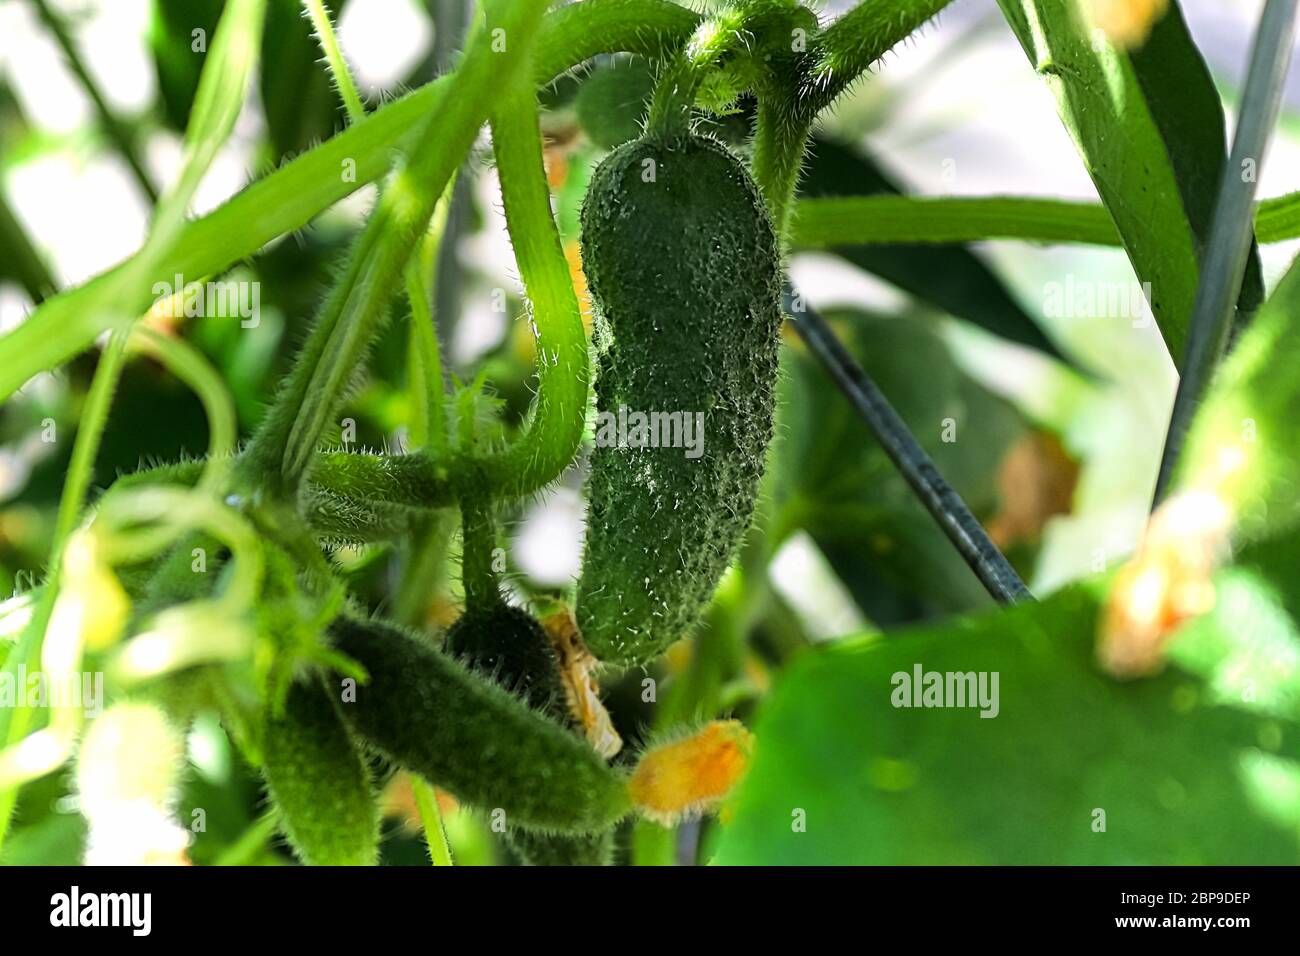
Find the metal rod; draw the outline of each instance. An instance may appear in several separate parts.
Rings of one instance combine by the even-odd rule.
[[[1187,432],[1223,353],[1248,260],[1253,236],[1253,215],[1259,170],[1280,109],[1283,88],[1291,56],[1297,16],[1297,0],[1268,0],[1256,33],[1232,153],[1223,174],[1189,326],[1189,335],[1180,381],[1165,441],[1152,507],[1160,505],[1168,490]],[[1252,175],[1244,174],[1253,165]]]
[[[907,483],[989,593],[1002,604],[1033,600],[1032,594],[955,490],[946,482],[931,459],[873,381],[846,350],[822,316],[802,302],[799,311],[792,310],[793,290],[787,285],[784,305],[798,333],[863,419]]]

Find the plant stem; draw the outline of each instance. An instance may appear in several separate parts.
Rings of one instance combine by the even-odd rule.
[[[60,15],[56,14],[45,0],[32,0],[40,19],[54,37],[78,81],[91,100],[103,130],[131,171],[133,176],[151,205],[158,203],[159,194],[140,159],[130,134],[111,108],[84,63]]]
[[[702,71],[693,60],[683,52],[669,60],[657,81],[649,108],[645,128],[647,135],[665,140],[684,133],[689,129],[689,112],[694,102],[696,91],[702,78]]]
[[[798,177],[811,129],[811,122],[794,115],[781,94],[760,96],[752,164],[753,174],[763,194],[777,235],[785,241],[788,233],[791,208],[794,202]]]
[[[947,6],[952,0],[864,0],[825,29],[812,49],[812,62],[798,92],[800,109],[807,115],[815,115],[827,106],[856,79],[893,47],[913,33]]]
[[[1257,29],[1232,152],[1222,179],[1208,241],[1208,247],[1193,307],[1186,354],[1157,479],[1153,507],[1160,504],[1167,492],[1189,427],[1224,351],[1249,256],[1253,236],[1251,215],[1259,175],[1243,176],[1243,170],[1253,162],[1258,173],[1280,109],[1282,94],[1290,59],[1297,18],[1297,0],[1268,0]]]
[[[396,170],[369,220],[294,367],[241,464],[243,481],[285,501],[295,498],[312,457],[364,355],[386,319],[389,298],[457,165],[469,150],[489,108],[489,90],[510,79],[526,55],[528,38],[535,32],[544,6],[539,0],[518,0],[489,7],[487,25],[481,24],[465,56],[402,165]],[[507,39],[505,48],[497,52],[490,30]]]
[[[874,196],[801,199],[790,224],[790,243],[797,248],[817,249],[874,244],[956,243],[1003,239],[1051,243],[1078,243],[1118,247],[1122,241],[1110,215],[1102,205],[1058,200],[1011,197],[960,197],[942,198],[878,195]]]
[[[93,469],[121,370],[125,363],[128,332],[116,332],[110,338],[103,351],[84,404],[58,508],[44,588],[23,636],[11,649],[5,663],[5,671],[10,672],[20,665],[38,669],[43,640],[58,592],[61,559],[64,545],[76,527],[93,474]],[[0,719],[0,753],[26,736],[34,714],[33,708],[3,708],[0,717],[8,716],[7,722]],[[4,842],[18,787],[0,788],[0,847]]]
[[[326,58],[329,70],[350,121],[355,122],[365,117],[365,109],[343,55],[327,11],[322,0],[302,0],[317,34],[318,41]]]
[[[210,214],[185,225],[162,259],[149,267],[146,284],[176,276],[217,275],[280,236],[305,226],[316,214],[391,171],[393,149],[412,144],[422,134],[426,117],[438,111],[453,77],[443,77],[385,107],[250,186]],[[532,74],[537,85],[546,85],[575,66],[600,53],[629,52],[656,58],[685,39],[701,18],[669,0],[584,0],[583,6],[570,5],[550,13],[535,32],[537,47]],[[19,326],[0,339],[0,402],[40,371],[51,369],[86,349],[110,325],[95,304],[114,279],[142,258],[139,252],[128,261],[78,287],[46,301]]]
[[[549,187],[546,181],[535,91],[530,83],[516,82],[505,93],[492,118],[493,147],[497,162],[507,223],[517,265],[530,303],[536,350],[537,398],[523,434],[504,452],[477,459],[488,492],[506,498],[526,495],[549,483],[570,465],[580,445],[589,401],[590,371],[588,344],[577,297],[551,209]]]
[[[276,832],[279,822],[278,813],[269,810],[256,820],[212,862],[214,866],[248,866],[259,852],[263,850]]]
[[[1012,603],[1032,599],[1030,592],[956,492],[943,478],[933,462],[879,389],[838,340],[823,318],[806,305],[799,311],[790,310],[791,301],[787,301],[787,309],[799,334],[864,420],[912,490],[990,594],[1000,603]],[[793,298],[793,291],[787,290],[787,300]]]
[[[481,493],[463,494],[461,501],[462,527],[462,584],[464,589],[466,606],[470,608],[490,608],[499,605],[502,599],[498,577],[493,568],[493,554],[497,541],[491,498]]]
[[[412,418],[409,437],[413,447],[426,446],[432,437],[435,454],[446,454],[445,427],[442,405],[445,390],[437,337],[430,308],[431,292],[426,277],[430,275],[430,252],[437,249],[437,239],[427,235],[418,244],[404,272],[405,286],[411,309],[410,338],[410,382],[412,394]],[[366,114],[350,70],[344,58],[332,23],[322,0],[303,0],[312,21],[330,73],[343,102],[349,125],[361,122]],[[439,235],[446,220],[446,196],[438,207],[434,232]]]
[[[453,866],[453,862],[435,791],[431,785],[418,775],[411,773],[410,779],[418,810],[420,815],[432,866]]]

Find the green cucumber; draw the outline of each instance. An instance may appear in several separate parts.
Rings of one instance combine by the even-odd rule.
[[[607,830],[630,811],[625,781],[586,742],[566,728],[531,709],[524,701],[443,653],[387,624],[341,618],[332,626],[337,649],[361,663],[371,679],[355,689],[355,701],[342,703],[343,718],[364,738],[386,756],[479,809],[505,811],[507,825],[555,833],[582,834]]]
[[[547,835],[516,829],[508,834],[507,841],[524,865],[535,866],[609,866],[613,853],[613,830],[609,829],[599,833],[571,836]]]
[[[566,720],[565,692],[559,669],[559,660],[542,626],[525,611],[501,601],[486,607],[470,607],[448,630],[444,650],[463,661],[470,669],[483,674],[521,698],[532,708]]]
[[[267,714],[263,769],[273,803],[279,813],[284,832],[297,856],[308,865],[375,865],[378,855],[378,815],[366,765],[334,702],[317,678],[307,682],[295,682],[288,691],[282,715]]]
[[[582,210],[582,260],[596,312],[598,443],[592,459],[587,534],[576,612],[584,640],[598,659],[635,664],[655,656],[695,626],[749,526],[772,432],[781,312],[781,266],[778,241],[761,195],[741,162],[716,141],[688,134],[636,140],[611,153],[594,173]],[[637,414],[681,413],[694,424],[703,414],[703,442],[697,458],[664,433],[662,417],[655,435],[660,447],[635,447]],[[683,427],[676,442],[684,446],[690,437]]]

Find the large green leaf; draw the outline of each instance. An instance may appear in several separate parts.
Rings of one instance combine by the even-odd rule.
[[[1075,588],[1043,602],[890,639],[854,640],[807,656],[788,673],[760,713],[756,760],[735,802],[734,819],[724,831],[715,862],[735,864],[1294,864],[1300,856],[1300,825],[1285,813],[1286,782],[1292,779],[1298,734],[1294,721],[1225,704],[1226,696],[1186,670],[1172,669],[1160,678],[1122,684],[1102,675],[1092,661],[1098,602],[1095,589]],[[896,708],[891,702],[895,673],[911,674],[919,664],[925,671],[998,673],[998,716],[986,720],[971,708]]]
[[[1205,63],[1191,40],[1176,2],[1160,21],[1145,49],[1131,56],[1090,35],[1079,22],[1074,4],[1055,0],[997,0],[1037,72],[1043,75],[1057,100],[1059,112],[1119,232],[1139,280],[1150,284],[1151,308],[1175,362],[1181,362],[1199,273],[1198,263],[1226,154],[1223,109]],[[1244,309],[1254,308],[1261,296],[1257,259],[1252,265],[1241,299]]]
[[[838,247],[833,250],[840,257],[920,299],[1005,339],[1060,357],[1060,353],[1026,312],[1022,309],[992,270],[973,252],[961,245],[881,246]],[[822,197],[900,194],[901,190],[866,153],[821,137],[813,143],[800,188],[802,197]]]

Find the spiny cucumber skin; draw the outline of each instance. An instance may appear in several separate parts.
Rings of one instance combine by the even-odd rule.
[[[356,702],[340,705],[345,718],[357,732],[383,754],[482,810],[504,809],[507,825],[554,833],[577,835],[607,830],[630,811],[625,780],[579,737],[528,707],[526,703],[449,656],[387,625],[343,619],[333,625],[337,649],[361,662],[371,679],[356,689]]]
[[[365,762],[331,698],[317,678],[307,683],[294,683],[289,690],[282,716],[267,715],[264,772],[273,803],[280,813],[282,827],[297,856],[307,865],[374,865],[378,857],[378,814]]]
[[[543,627],[527,612],[498,600],[485,607],[469,608],[448,631],[444,648],[474,670],[489,677],[520,697],[531,707],[576,732],[576,723],[567,710],[559,660]],[[515,827],[507,836],[508,843],[526,866],[608,866],[613,850],[613,830],[577,835],[539,833]]]
[[[565,720],[565,691],[559,672],[560,662],[542,626],[526,611],[500,601],[486,607],[469,608],[448,630],[444,647],[448,653],[464,661],[469,668],[485,675],[519,696],[533,709]]]
[[[613,854],[613,829],[598,833],[574,836],[540,834],[518,829],[508,833],[508,842],[525,866],[610,866]]]
[[[597,409],[617,414],[620,404],[632,411],[704,413],[703,455],[688,459],[683,448],[597,447],[593,453],[586,544],[575,612],[587,646],[601,660],[629,664],[646,661],[689,633],[704,610],[749,525],[772,431],[779,347],[781,273],[779,245],[761,195],[741,162],[714,140],[691,136],[628,143],[609,155],[594,174],[582,210],[582,259],[597,316]],[[655,181],[642,180],[651,160]]]

